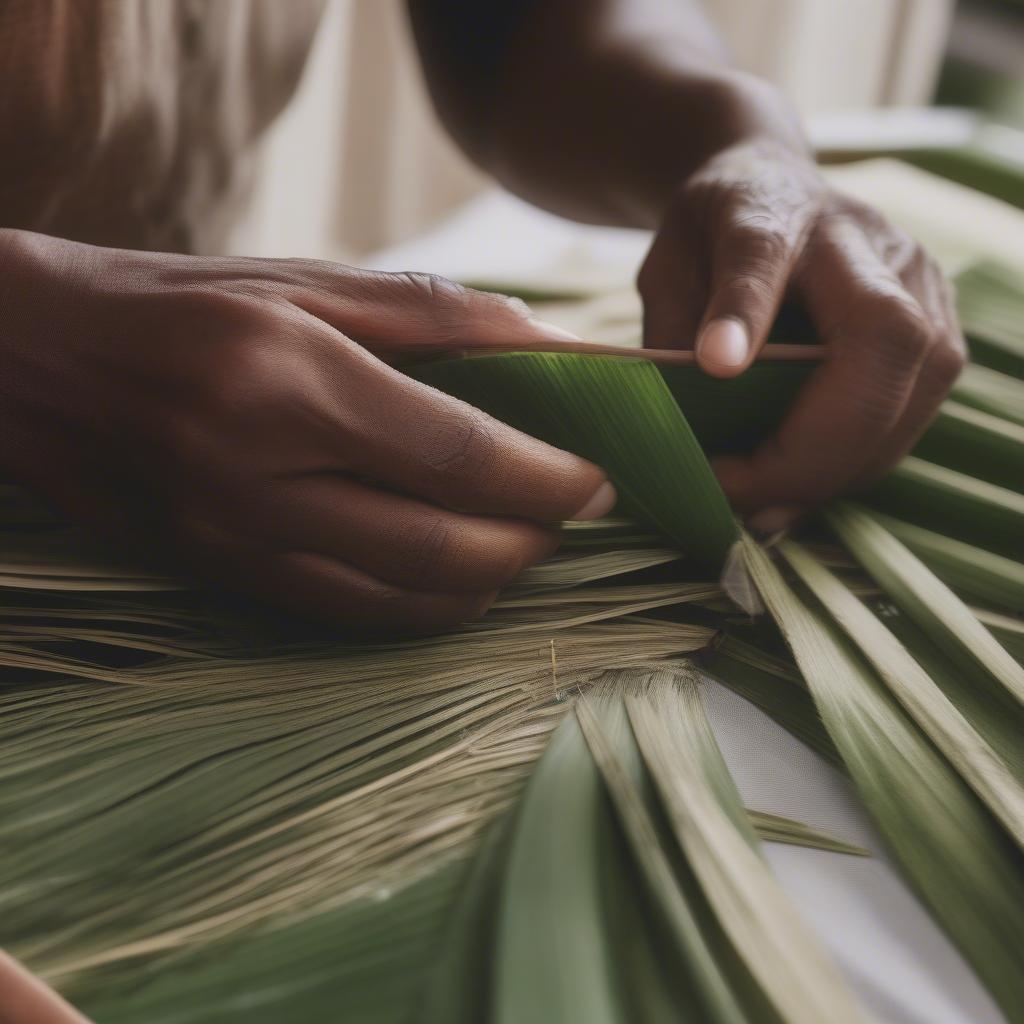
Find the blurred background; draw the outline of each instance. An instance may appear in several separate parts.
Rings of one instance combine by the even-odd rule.
[[[249,215],[236,232],[231,249],[253,255],[306,255],[357,263],[366,254],[418,235],[489,185],[447,140],[430,109],[411,44],[403,0],[330,0],[298,95],[266,139],[259,157],[260,183]],[[822,149],[838,153],[966,142],[982,123],[1024,128],[1024,0],[705,0],[738,65],[779,84],[807,118],[813,137]],[[957,109],[943,112],[920,110],[936,104]],[[996,144],[1020,143],[1013,132]]]

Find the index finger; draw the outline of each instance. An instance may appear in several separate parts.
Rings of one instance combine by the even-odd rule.
[[[714,466],[724,489],[737,509],[746,513],[771,506],[813,506],[851,487],[885,444],[908,402],[917,374],[933,341],[927,317],[888,267],[882,263],[860,231],[852,223],[830,228],[808,263],[800,285],[809,310],[827,344],[827,360],[813,373],[776,434],[747,457],[718,458]]]
[[[365,353],[345,393],[346,435],[357,440],[343,453],[348,471],[457,511],[520,517],[545,522],[598,518],[611,510],[618,496],[603,470],[588,461],[521,432],[462,401],[404,375]]]
[[[745,201],[736,206],[714,245],[710,293],[696,347],[698,362],[707,373],[720,377],[737,376],[751,364],[764,344],[785,295],[794,266],[803,248],[815,208],[809,198],[804,205],[794,207],[786,217],[756,201]]]

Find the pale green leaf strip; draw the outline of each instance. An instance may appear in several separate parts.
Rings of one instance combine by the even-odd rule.
[[[1019,851],[962,780],[888,694],[874,672],[830,622],[802,602],[761,547],[745,534],[743,543],[750,571],[764,600],[791,647],[824,722],[867,809],[907,875],[1010,1019],[1020,1021],[1024,1004],[1024,976],[1020,952],[1024,947],[1024,890]]]
[[[943,403],[934,421],[914,448],[914,455],[1003,487],[1020,492],[1024,487],[1024,425],[1006,419],[950,399]],[[1024,401],[1024,386],[1020,400]]]
[[[983,678],[979,686],[978,672],[967,672],[954,660],[917,624],[884,597],[865,602],[871,610],[904,645],[951,701],[986,740],[1013,773],[1020,784],[1024,786],[1024,745],[1020,742],[1024,731],[1024,708],[1002,691],[993,691]]]
[[[497,897],[508,846],[509,822],[505,820],[492,826],[480,842],[472,863],[461,880],[459,893],[451,910],[418,1001],[415,1024],[475,1024],[486,1017],[491,994],[491,945],[498,912]]]
[[[552,558],[526,569],[514,581],[509,590],[517,593],[529,590],[546,591],[580,586],[589,583],[677,561],[683,557],[680,551],[662,547],[651,548],[618,550]]]
[[[965,329],[970,336],[972,360],[982,356],[978,361],[992,363],[1019,377],[1024,376],[1024,292],[1017,269],[993,260],[982,260],[962,271],[955,279],[958,311]],[[976,344],[979,340],[985,343],[980,353]]]
[[[900,642],[836,577],[793,541],[785,541],[778,547],[787,562],[872,664],[891,692],[1000,821],[1019,845],[1024,847],[1024,790],[1004,762],[947,697]]]
[[[873,513],[875,519],[923,561],[946,584],[976,600],[993,603],[1010,610],[1024,611],[1024,564],[967,543],[881,513]]]
[[[892,599],[898,605],[942,646],[961,657],[970,656],[1019,702],[1024,703],[1024,670],[979,621],[967,605],[920,560],[866,511],[846,503],[830,506],[825,513],[830,524],[849,549]]]
[[[965,405],[949,398],[940,408],[938,418],[950,421],[969,434],[972,440],[979,444],[994,444],[1000,447],[1024,444],[1024,426],[1012,420]],[[1020,384],[1020,397],[1024,400],[1024,384]]]
[[[952,389],[952,396],[959,402],[1000,417],[1024,425],[1024,382],[1009,374],[986,366],[968,365]]]
[[[515,817],[506,871],[501,886],[501,907],[496,935],[493,1008],[495,1024],[520,1024],[526,1022],[559,1024],[574,1017],[599,1024],[625,1024],[615,985],[615,949],[612,934],[604,927],[600,843],[601,782],[574,719],[570,714],[558,727],[532,774]]]
[[[567,1020],[631,1022],[638,1019],[658,1024],[679,1019],[707,1019],[698,986],[693,979],[694,964],[663,944],[664,929],[652,927],[653,914],[659,911],[619,829],[617,817],[574,714],[565,715],[528,783],[523,799],[513,815],[510,857],[501,882],[495,942],[484,943],[480,956],[495,960],[491,1013],[470,1019],[519,1024],[562,1024]]]
[[[466,871],[462,860],[449,860],[429,875],[408,878],[405,885],[392,892],[375,892],[352,902],[302,919],[285,919],[246,937],[246,942],[228,938],[208,947],[181,949],[172,964],[159,963],[126,975],[114,968],[81,977],[66,991],[77,1007],[101,1024],[277,1024],[294,1020],[338,1021],[340,1007],[344,1007],[343,1020],[367,1024],[391,1024],[406,1019],[425,981],[438,935]]]
[[[746,1017],[714,959],[699,926],[676,880],[644,801],[605,733],[605,728],[585,698],[580,698],[575,705],[576,718],[617,812],[631,850],[663,914],[681,959],[690,965],[694,977],[701,986],[709,1022],[739,1024],[746,1021]]]
[[[996,638],[1018,662],[1024,662],[1024,620],[1004,615],[985,609],[974,607],[971,609],[978,618],[993,634]]]
[[[870,851],[865,847],[839,839],[829,833],[812,827],[803,822],[784,816],[748,808],[747,815],[759,839],[764,842],[773,842],[829,852],[865,857],[871,857]]]
[[[693,741],[703,753],[698,766],[702,773],[702,780],[720,809],[726,814],[735,830],[740,833],[751,848],[756,850],[757,838],[733,778],[721,754],[701,702],[698,707],[700,714],[693,713],[684,720],[680,720],[681,713],[690,697],[690,682],[698,678],[696,668],[689,662],[678,661],[670,666],[652,666],[644,675],[634,669],[630,674],[631,685],[629,693],[643,698],[643,707],[667,705],[666,715],[676,729],[682,730],[688,738],[691,731],[700,733],[699,738]],[[628,698],[623,706],[629,711]],[[644,753],[638,744],[638,753]]]
[[[907,456],[867,494],[872,506],[925,527],[1012,558],[1019,554],[1021,538],[1024,533],[1024,495],[913,456]]]
[[[644,760],[655,782],[676,837],[727,935],[781,1019],[791,1024],[818,1024],[825,1020],[838,1024],[863,1020],[835,966],[813,940],[760,856],[720,803],[725,789],[713,789],[707,776],[725,769],[706,718],[695,680],[677,672],[675,687],[653,686],[642,695],[625,697],[625,702]],[[734,790],[731,808],[735,814],[743,811]]]

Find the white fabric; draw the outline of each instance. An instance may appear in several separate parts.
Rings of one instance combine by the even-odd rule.
[[[843,776],[756,708],[718,684],[710,683],[704,692],[708,715],[731,772],[747,807],[789,816],[873,851],[870,859],[766,843],[765,854],[780,883],[834,958],[871,1019],[892,1024],[994,1024],[1003,1018],[966,964],[893,869],[879,839]]]

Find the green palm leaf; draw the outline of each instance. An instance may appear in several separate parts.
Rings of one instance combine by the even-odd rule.
[[[1010,1020],[1020,1020],[1024,1003],[1024,979],[1020,952],[1024,945],[1024,882],[1019,869],[1019,855],[1000,828],[950,766],[888,694],[864,657],[821,615],[794,593],[766,553],[746,536],[744,550],[751,575],[791,647],[818,710],[860,796],[905,873],[968,958]]]

